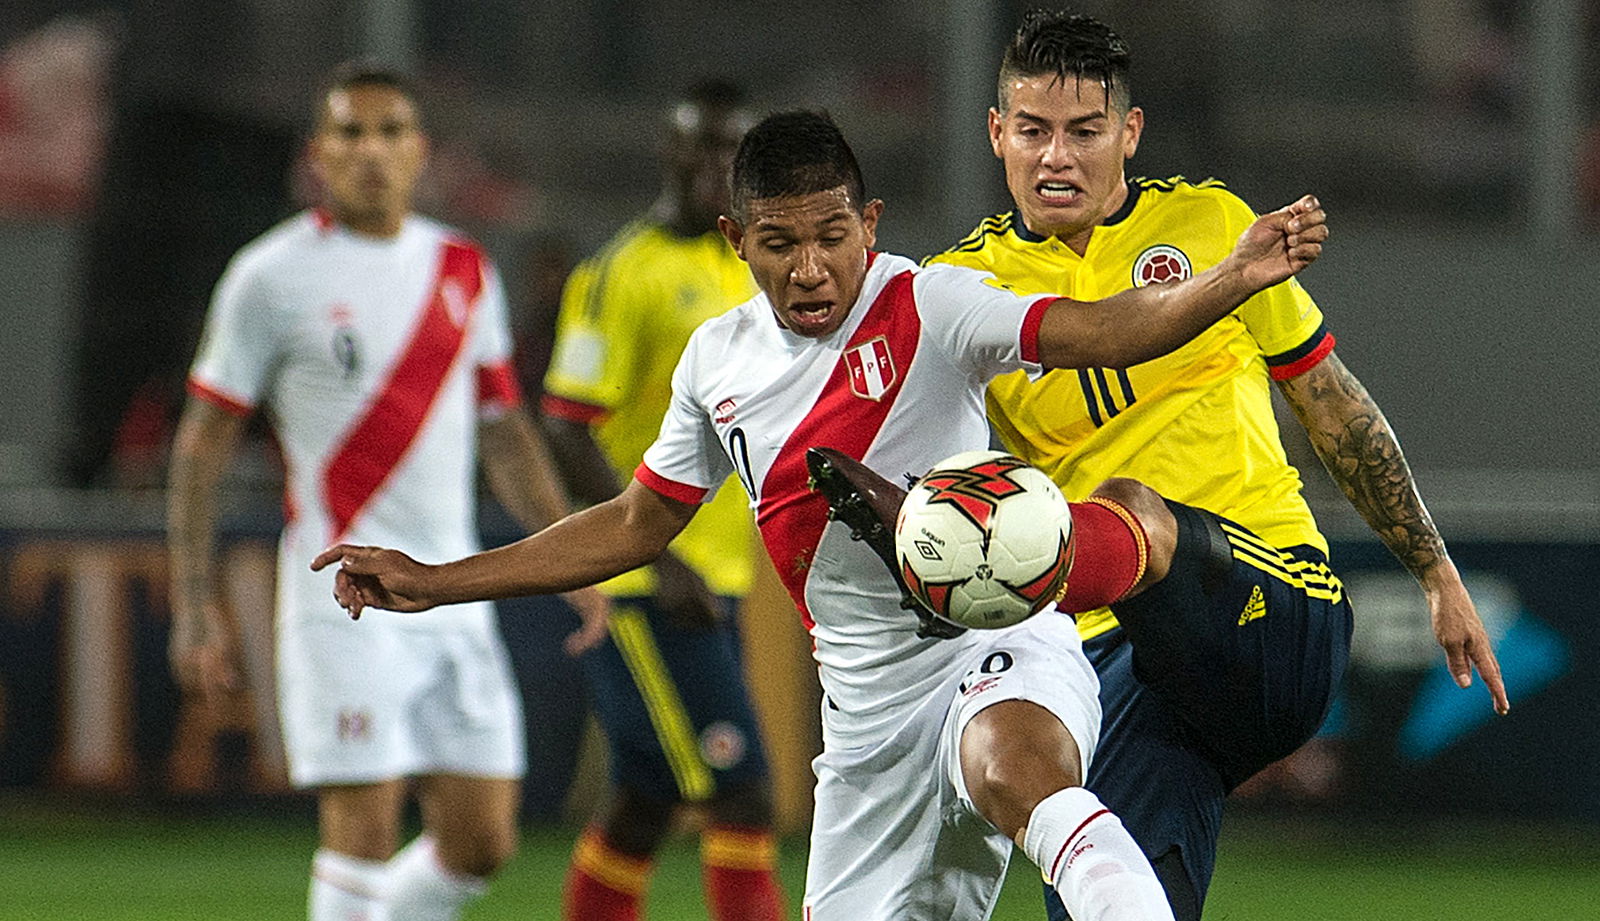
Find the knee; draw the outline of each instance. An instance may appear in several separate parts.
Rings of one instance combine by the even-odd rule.
[[[447,840],[441,835],[436,838],[437,853],[441,864],[451,873],[481,878],[492,877],[515,856],[519,843],[519,835],[515,823],[479,828],[460,840]]]
[[[980,769],[966,778],[969,794],[981,815],[1007,836],[1016,839],[1027,826],[1035,808],[1045,797],[1077,783],[1058,764],[1047,758],[1014,750],[1002,756],[982,759]]]
[[[961,768],[967,791],[977,811],[1000,831],[1015,839],[1027,825],[1037,804],[1056,791],[1081,784],[1082,768],[1075,741],[1062,723],[1052,714],[1035,704],[1018,700],[993,705],[974,717],[962,734],[960,746]]]
[[[773,820],[773,807],[770,792],[766,784],[758,781],[719,789],[708,803],[706,810],[713,824],[753,829],[768,829]]]
[[[670,829],[677,803],[647,797],[629,790],[618,790],[613,800],[603,812],[600,822],[608,845],[620,853],[636,857],[647,857],[653,855]]]
[[[1090,495],[1114,500],[1133,514],[1144,534],[1148,547],[1148,557],[1145,575],[1140,581],[1140,587],[1147,586],[1165,577],[1171,565],[1177,542],[1177,522],[1161,494],[1138,480],[1124,477],[1114,477],[1101,482]]]
[[[341,853],[364,860],[387,860],[395,852],[398,842],[400,820],[398,806],[387,798],[374,795],[363,795],[356,791],[324,791],[319,800],[319,827],[322,846]]]

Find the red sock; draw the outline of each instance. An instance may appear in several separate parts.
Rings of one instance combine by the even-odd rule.
[[[1126,595],[1144,574],[1148,560],[1148,539],[1136,517],[1122,504],[1108,498],[1096,496],[1083,503],[1070,503],[1074,548],[1073,564],[1057,608],[1068,613],[1078,613],[1111,604]]]
[[[701,850],[704,887],[711,921],[783,921],[783,898],[776,871],[777,850],[772,834],[769,830],[710,825],[701,835]]]
[[[648,884],[654,861],[621,854],[610,847],[600,829],[591,827],[582,834],[575,846],[566,881],[562,918],[566,921],[638,921],[640,903]]]

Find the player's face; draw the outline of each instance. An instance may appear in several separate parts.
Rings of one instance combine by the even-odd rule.
[[[682,195],[682,207],[690,223],[710,229],[729,206],[728,185],[733,159],[743,135],[754,122],[747,109],[715,107],[684,103],[673,111],[667,147],[667,158],[674,182]]]
[[[867,250],[876,244],[875,230],[883,205],[876,198],[859,210],[843,186],[824,192],[750,200],[744,224],[723,216],[718,225],[741,258],[747,262],[757,283],[768,298],[779,323],[793,333],[810,338],[821,338],[839,330],[861,290],[867,267]]]
[[[358,231],[382,235],[397,233],[402,219],[410,211],[413,192],[425,160],[426,140],[421,131],[415,105],[409,97],[396,89],[382,86],[359,86],[329,93],[312,147],[313,161],[318,175],[324,184],[336,217]]]
[[[1143,125],[1143,112],[1135,106],[1125,113],[1119,112],[1100,81],[1079,79],[1063,81],[1053,74],[1015,79],[1010,86],[1007,112],[989,111],[989,133],[994,154],[1003,161],[1008,189],[1029,230],[1043,236],[1057,236],[1069,244],[1086,243],[1090,230],[1119,208],[1126,196],[1123,162],[1135,153]]]

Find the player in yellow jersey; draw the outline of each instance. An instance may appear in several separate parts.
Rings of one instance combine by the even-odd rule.
[[[625,574],[601,586],[613,599],[611,638],[582,659],[600,722],[610,745],[615,796],[578,843],[569,872],[563,916],[570,921],[623,921],[637,918],[651,861],[679,803],[700,804],[708,816],[701,849],[707,902],[713,921],[777,921],[782,911],[776,874],[766,759],[742,677],[731,613],[752,581],[753,531],[745,491],[730,482],[697,516],[653,566]],[[748,271],[717,230],[717,218],[725,208],[732,153],[752,120],[736,87],[717,80],[695,86],[668,114],[666,187],[648,214],[625,227],[598,254],[576,268],[564,289],[555,349],[542,406],[551,446],[569,490],[580,500],[597,504],[618,495],[656,437],[670,400],[672,371],[694,328],[746,300],[755,292]]]
[[[1319,455],[1359,512],[1423,586],[1452,675],[1465,688],[1476,665],[1500,713],[1508,707],[1497,664],[1479,617],[1417,492],[1392,430],[1365,390],[1339,360],[1319,308],[1293,278],[1256,296],[1181,349],[1133,368],[1053,371],[1034,381],[1018,373],[993,381],[986,396],[991,422],[1008,449],[1048,471],[1070,499],[1080,499],[1108,476],[1136,477],[1174,502],[1187,558],[1212,560],[1156,590],[1079,618],[1080,633],[1102,683],[1103,735],[1087,783],[1127,824],[1161,875],[1177,919],[1198,919],[1213,866],[1224,797],[1238,783],[1306,741],[1321,724],[1348,657],[1350,610],[1275,424],[1269,391],[1275,383],[1305,427]],[[1130,102],[1127,46],[1111,29],[1087,16],[1030,12],[1004,54],[989,132],[1017,210],[986,220],[952,249],[931,259],[992,271],[998,283],[1018,291],[1095,299],[1129,288],[1184,278],[1217,264],[1255,215],[1217,181],[1125,179],[1124,163],[1137,149],[1145,115]],[[1046,891],[1052,919],[1067,917],[1059,901]]]

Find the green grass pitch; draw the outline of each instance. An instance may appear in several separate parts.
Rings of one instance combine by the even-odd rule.
[[[1600,848],[1593,828],[1559,830],[1536,826],[1438,823],[1397,833],[1320,821],[1294,824],[1254,819],[1233,822],[1225,837],[1206,921],[1356,921],[1459,921],[1466,918],[1568,919],[1600,918]],[[114,807],[48,806],[26,801],[0,801],[0,917],[8,921],[218,921],[304,918],[305,870],[315,840],[309,816],[215,815],[182,816]],[[490,893],[467,914],[468,921],[555,921],[571,830],[529,829],[521,852]],[[657,921],[702,920],[694,841],[675,839],[664,854],[652,884],[649,917]],[[1042,921],[1035,874],[1026,861],[1015,861],[995,919]],[[782,870],[795,917],[803,873],[804,841],[785,841]]]

